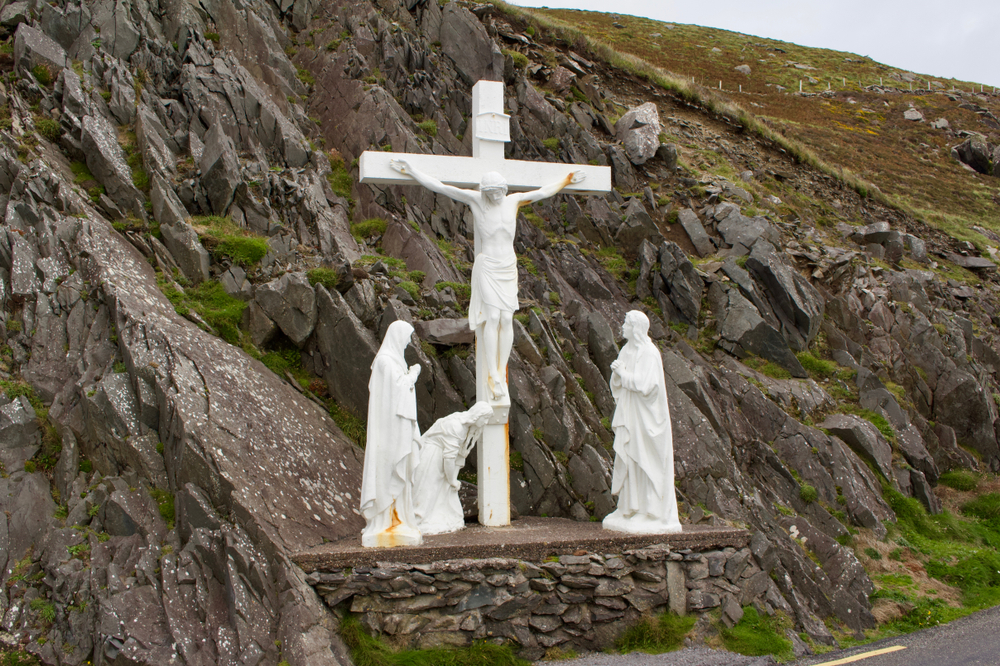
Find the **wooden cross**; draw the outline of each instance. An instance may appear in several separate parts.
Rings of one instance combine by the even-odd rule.
[[[472,157],[366,151],[360,156],[360,183],[413,185],[418,183],[389,166],[392,160],[406,160],[413,167],[436,178],[446,184],[465,189],[478,189],[484,173],[499,172],[507,182],[508,191],[529,191],[562,179],[571,171],[582,171],[586,175],[582,182],[568,184],[561,192],[573,194],[603,194],[611,190],[611,168],[598,166],[507,160],[504,155],[504,143],[510,141],[510,117],[503,112],[504,83],[491,81],[479,81],[472,89]],[[485,526],[502,526],[510,524],[509,497],[510,489],[508,424],[509,396],[500,401],[493,400],[486,383],[487,367],[481,346],[477,344],[477,400],[489,402],[494,408],[494,416],[484,430],[477,457],[478,469],[479,521]],[[476,255],[480,252],[478,237],[475,241]]]

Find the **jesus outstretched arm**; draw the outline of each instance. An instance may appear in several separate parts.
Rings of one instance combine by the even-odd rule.
[[[478,197],[478,193],[472,190],[466,190],[443,183],[438,179],[415,168],[408,161],[395,159],[390,162],[390,167],[400,173],[411,177],[422,186],[436,193],[441,194],[468,205],[473,205]]]

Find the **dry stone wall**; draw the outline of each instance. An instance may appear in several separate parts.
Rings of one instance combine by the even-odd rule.
[[[553,646],[594,651],[609,646],[628,627],[645,616],[670,611],[680,614],[702,613],[721,607],[722,620],[731,626],[743,616],[742,606],[753,604],[767,614],[784,605],[771,578],[746,546],[738,547],[672,550],[666,543],[603,554],[580,552],[533,561],[515,558],[453,559],[421,564],[391,563],[311,573],[307,579],[331,608],[357,613],[369,630],[417,648],[470,644],[473,640],[507,639],[519,646],[522,658],[537,659]]]

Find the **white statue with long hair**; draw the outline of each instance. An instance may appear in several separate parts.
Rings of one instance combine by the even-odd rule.
[[[468,454],[479,439],[492,413],[492,409],[487,402],[479,402],[466,412],[457,412],[437,420],[420,438],[420,461],[415,471],[413,492],[414,510],[418,528],[423,535],[447,533],[462,529],[465,524],[464,513],[459,496],[460,483],[458,476]]]
[[[393,159],[389,165],[399,173],[410,176],[427,189],[468,205],[473,213],[476,251],[471,280],[471,296],[468,316],[470,329],[476,332],[477,344],[483,345],[487,361],[488,383],[494,401],[507,396],[506,369],[513,341],[513,314],[518,308],[517,257],[513,246],[518,208],[555,195],[568,185],[581,182],[585,176],[582,171],[573,171],[560,180],[535,190],[508,194],[506,181],[498,172],[487,172],[483,177],[478,191],[451,186],[413,167],[407,160]]]
[[[387,547],[421,545],[422,539],[414,513],[412,486],[415,471],[419,463],[419,433],[414,385],[421,371],[420,365],[407,366],[403,355],[415,329],[405,321],[394,321],[387,329],[384,340],[373,363],[369,387],[367,434],[361,493],[361,512],[366,521],[361,543],[365,547]]]
[[[616,405],[612,423],[615,456],[611,493],[618,496],[617,509],[603,520],[604,529],[645,534],[681,532],[674,487],[674,472],[671,423],[660,351],[648,336],[649,320],[641,311],[627,312],[621,334],[628,340],[611,366],[610,386]]]

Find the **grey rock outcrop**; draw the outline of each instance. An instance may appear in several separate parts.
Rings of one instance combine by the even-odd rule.
[[[316,292],[304,273],[287,273],[278,279],[260,286],[256,289],[255,300],[264,312],[294,344],[302,346],[312,333],[317,321],[317,305]]]
[[[967,165],[979,173],[990,174],[993,166],[991,162],[992,157],[989,144],[980,134],[968,138],[962,143],[951,148],[951,157]]]
[[[201,181],[214,213],[224,215],[232,202],[237,186],[241,182],[238,156],[233,141],[226,133],[221,121],[216,121],[205,135],[205,145],[199,165],[202,173]]]
[[[503,80],[503,54],[490,38],[482,24],[469,10],[454,3],[450,3],[443,8],[439,35],[442,51],[453,60],[459,73],[469,86],[479,80]]]
[[[766,241],[760,241],[755,244],[746,264],[747,269],[763,284],[774,311],[781,324],[781,330],[793,350],[805,350],[818,332],[823,319],[824,305],[823,298],[807,279],[783,261],[771,243]]]
[[[655,103],[647,102],[626,112],[615,124],[615,138],[623,144],[625,152],[632,164],[639,165],[644,164],[655,155],[660,145],[659,137],[661,130],[658,111]]]

